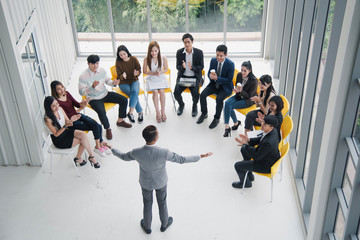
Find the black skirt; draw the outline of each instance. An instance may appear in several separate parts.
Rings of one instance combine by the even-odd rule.
[[[63,149],[71,148],[72,146],[73,141],[74,137],[74,129],[65,129],[65,130],[62,134],[57,137],[55,137],[52,133],[51,135],[52,141],[54,145],[58,148]]]

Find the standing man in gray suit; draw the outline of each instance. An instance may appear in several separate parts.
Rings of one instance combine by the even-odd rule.
[[[155,145],[159,137],[159,133],[156,127],[150,124],[149,126],[145,127],[142,134],[146,142],[146,145],[142,147],[134,149],[127,153],[123,153],[112,147],[112,153],[116,156],[123,160],[128,161],[134,160],[138,161],[140,168],[140,175],[139,180],[142,190],[144,207],[143,212],[143,218],[140,222],[141,227],[147,234],[151,233],[152,210],[153,196],[153,190],[155,190],[158,204],[161,223],[160,231],[163,232],[172,224],[173,218],[168,216],[167,203],[166,205],[167,189],[167,183],[168,179],[166,169],[166,161],[169,161],[178,163],[197,162],[201,158],[211,156],[212,152],[195,156],[191,156],[185,157],[172,152],[167,149],[161,148]]]

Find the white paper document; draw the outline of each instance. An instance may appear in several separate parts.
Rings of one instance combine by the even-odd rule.
[[[247,132],[247,135],[249,139],[253,138],[257,138],[261,136],[263,133],[263,131],[261,130],[254,130],[256,131],[251,131]]]

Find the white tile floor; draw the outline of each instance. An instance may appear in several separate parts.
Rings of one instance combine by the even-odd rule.
[[[49,161],[42,168],[32,167],[0,167],[0,240],[27,239],[45,240],[84,239],[169,239],[173,240],[196,239],[204,240],[211,239],[225,240],[246,239],[261,239],[292,240],[303,239],[302,229],[291,182],[287,159],[284,163],[283,180],[279,181],[279,174],[274,180],[274,201],[270,204],[270,180],[257,175],[252,188],[246,189],[243,196],[238,189],[232,189],[231,182],[238,180],[234,168],[234,163],[242,158],[233,136],[229,138],[222,138],[224,128],[222,122],[213,131],[208,128],[215,110],[214,100],[208,99],[210,117],[200,125],[196,124],[196,118],[191,118],[191,94],[183,93],[186,105],[183,116],[178,117],[172,109],[172,100],[168,94],[166,107],[168,119],[166,123],[156,124],[152,100],[148,101],[152,112],[145,116],[144,124],[135,123],[131,129],[118,128],[115,124],[117,113],[117,107],[109,111],[108,115],[113,131],[114,138],[109,142],[116,148],[126,151],[144,144],[140,131],[147,125],[152,124],[157,126],[160,132],[159,146],[165,147],[184,155],[200,154],[210,151],[214,152],[213,157],[202,159],[196,163],[180,165],[172,163],[168,163],[168,202],[169,214],[174,217],[174,224],[164,233],[159,232],[160,224],[155,201],[153,211],[152,235],[146,235],[141,229],[139,223],[142,216],[142,202],[141,191],[138,181],[138,164],[134,162],[125,162],[113,156],[98,158],[102,168],[94,170],[89,164],[79,168],[82,177],[78,178],[69,160],[59,157],[54,160],[53,175],[49,175]],[[79,73],[87,66],[84,59],[79,59],[74,68],[74,72],[68,89],[78,100],[77,81]],[[253,66],[256,76],[270,72],[268,63],[254,59]],[[100,64],[108,70],[114,61],[103,60]],[[175,69],[175,59],[169,59],[170,68]],[[97,119],[97,115],[93,111],[88,109],[87,114]],[[243,59],[236,59],[236,67],[239,69]],[[172,70],[172,79],[175,79],[176,71]],[[205,59],[206,71],[210,60]],[[141,96],[142,107],[146,106]],[[242,122],[245,117],[238,115]],[[242,127],[236,133],[243,132]]]

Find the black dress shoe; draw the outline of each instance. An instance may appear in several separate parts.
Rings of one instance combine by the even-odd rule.
[[[182,115],[184,109],[184,105],[179,105],[177,112],[178,117],[179,116]]]
[[[238,120],[237,123],[237,125],[234,125],[230,128],[233,130],[237,130],[240,125],[241,125],[241,121]]]
[[[173,219],[171,216],[168,218],[168,222],[166,226],[167,227],[162,227],[161,225],[160,231],[162,232],[166,231],[166,229],[173,223]]]
[[[255,179],[255,177],[253,173],[251,172],[249,172],[247,177],[250,181],[254,181]]]
[[[201,124],[204,120],[205,119],[209,116],[206,114],[201,114],[196,123],[199,124]]]
[[[198,105],[193,105],[192,110],[192,117],[196,117],[198,113],[197,106]]]
[[[234,182],[232,183],[232,187],[237,188],[241,188],[243,187],[243,183],[239,181],[240,182]],[[249,188],[252,187],[252,183],[250,182],[246,182],[245,184],[245,188]]]
[[[210,130],[211,129],[215,128],[218,124],[219,123],[219,119],[214,118],[210,125],[209,126]]]
[[[150,229],[146,229],[144,224],[144,220],[142,219],[140,223],[141,227],[144,231],[145,233],[149,234],[153,231]]]

